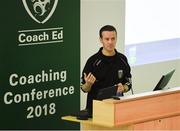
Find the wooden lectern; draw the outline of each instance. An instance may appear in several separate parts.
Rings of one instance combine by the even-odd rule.
[[[93,119],[85,120],[78,120],[77,121],[75,117],[68,116],[62,117],[62,119],[81,123],[82,130],[125,130],[180,130],[180,87],[176,87],[178,88],[172,88],[172,89],[143,93],[125,97],[121,97],[121,99],[120,100],[108,99],[102,101],[94,100],[93,103]]]

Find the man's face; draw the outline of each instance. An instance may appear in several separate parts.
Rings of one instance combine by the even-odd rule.
[[[116,32],[114,31],[103,31],[102,34],[102,38],[100,38],[101,43],[103,44],[103,48],[107,51],[110,52],[114,51],[116,45],[117,35],[116,37]]]

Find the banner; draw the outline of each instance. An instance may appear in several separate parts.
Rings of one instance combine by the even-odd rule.
[[[80,50],[80,0],[5,0],[1,2],[0,15],[1,18],[0,23],[1,28],[0,51],[0,129],[75,129],[79,129],[79,125],[61,120],[61,117],[77,111],[80,109]]]

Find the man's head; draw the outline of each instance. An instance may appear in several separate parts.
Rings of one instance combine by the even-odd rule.
[[[103,51],[109,54],[114,53],[114,50],[116,45],[117,37],[117,32],[116,30],[113,26],[109,25],[105,25],[107,26],[103,26],[100,30],[99,32],[100,40],[101,44],[102,42],[103,47]]]
[[[102,38],[102,32],[107,31],[114,31],[116,34],[117,36],[117,33],[116,28],[111,25],[106,25],[104,26],[100,29],[99,34],[100,38]]]

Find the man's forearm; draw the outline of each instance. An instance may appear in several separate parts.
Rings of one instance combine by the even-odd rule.
[[[91,86],[86,83],[81,85],[81,89],[85,92],[89,92],[91,90]]]
[[[128,92],[129,89],[128,85],[124,84],[123,87],[124,85],[124,92]]]

